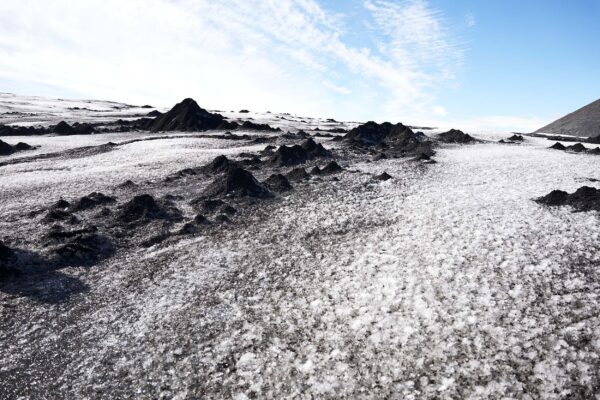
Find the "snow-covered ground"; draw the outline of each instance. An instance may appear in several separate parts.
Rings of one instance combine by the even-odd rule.
[[[531,200],[555,189],[573,190],[600,177],[600,157],[549,150],[550,141],[528,137],[523,145],[502,145],[494,142],[437,148],[436,164],[424,165],[401,159],[353,163],[335,180],[329,178],[296,185],[291,193],[257,206],[256,212],[218,232],[185,238],[169,246],[143,248],[119,254],[90,268],[76,267],[61,269],[65,281],[76,280],[83,289],[61,302],[48,302],[0,289],[0,398],[328,398],[471,399],[506,398],[552,399],[591,398],[600,394],[600,288],[599,217],[596,212],[574,213],[568,208],[546,208]],[[261,150],[264,145],[179,135],[175,138],[134,142],[90,157],[40,159],[0,167],[2,235],[19,229],[13,215],[53,202],[62,196],[70,198],[96,191],[121,196],[115,186],[125,180],[157,181],[180,169],[204,164],[216,155]],[[144,133],[61,138],[23,138],[27,141],[56,149],[128,140]],[[387,171],[394,179],[377,182],[372,176]],[[474,135],[484,139],[507,138],[509,134]]]

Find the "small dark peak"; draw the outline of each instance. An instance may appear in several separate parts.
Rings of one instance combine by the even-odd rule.
[[[105,207],[102,207],[94,216],[95,219],[105,218],[111,215],[112,213],[112,212],[109,208]]]
[[[566,147],[566,150],[573,152],[580,153],[578,152],[583,152],[587,151],[587,148],[581,143],[576,143],[576,144]]]
[[[148,117],[153,117],[153,118],[162,116],[164,114],[157,110],[152,110],[154,111],[151,111],[147,114],[145,115]]]
[[[385,152],[380,152],[382,153],[379,153],[373,157],[373,161],[379,161],[385,159],[389,158],[388,157]]]
[[[123,189],[128,189],[133,190],[131,189],[135,189],[139,186],[136,183],[131,180],[126,180],[117,186],[118,188]]]
[[[34,147],[24,142],[18,142],[17,144],[13,146],[13,149],[16,151],[23,151],[32,150]]]
[[[312,158],[319,157],[331,157],[331,152],[324,148],[320,143],[316,143],[313,138],[309,138],[300,145]]]
[[[258,182],[250,172],[239,167],[229,169],[224,176],[217,177],[203,192],[203,196],[209,198],[224,196],[235,197],[244,197],[267,198],[274,196],[268,189]]]
[[[197,131],[215,129],[226,129],[229,125],[222,115],[218,114],[213,114],[202,108],[190,97],[177,104],[169,111],[155,118],[152,122],[150,129],[152,132],[163,131]]]
[[[335,119],[329,118],[325,121],[328,122],[333,123],[337,123],[337,121]]]
[[[292,186],[289,181],[284,175],[280,174],[273,174],[263,182],[271,190],[275,192],[281,193],[286,192],[292,189]]]
[[[96,207],[100,205],[104,205],[116,203],[116,199],[113,197],[104,195],[103,193],[97,192],[93,192],[79,199],[77,203],[72,207],[76,211],[81,211],[91,209]]]
[[[249,121],[244,121],[238,128],[242,130],[263,131],[278,132],[282,130],[279,128],[272,128],[270,125],[266,124],[262,124],[256,123]]]
[[[561,150],[563,151],[566,150],[566,147],[562,144],[560,142],[556,142],[556,143],[549,147],[550,149]]]
[[[251,158],[247,158],[240,161],[240,163],[244,166],[248,166],[248,167],[252,166],[256,166],[260,165],[262,161],[261,160],[260,158],[256,156],[252,156]]]
[[[568,197],[568,193],[564,191],[560,190],[554,190],[545,196],[536,199],[537,202],[543,204],[550,206],[555,206],[564,205],[566,202]]]
[[[321,174],[321,170],[318,166],[314,166],[310,171],[310,174],[313,175],[319,175]]]
[[[150,105],[144,105],[139,108],[142,108],[148,109],[151,108],[155,108]]]
[[[545,196],[534,200],[539,203],[551,206],[557,206],[568,205],[577,211],[586,211],[595,210],[600,211],[600,190],[589,186],[582,186],[573,193],[572,194],[559,190],[555,190]]]
[[[70,203],[62,198],[60,199],[52,205],[51,204],[50,209],[62,210],[66,209],[70,207]]]
[[[15,151],[13,147],[9,144],[1,140],[0,141],[0,155],[10,155],[14,153]]]
[[[95,232],[85,232],[77,233],[71,236],[65,236],[63,243],[52,249],[52,254],[62,263],[68,265],[89,265],[107,257],[114,253],[114,246],[110,240],[105,236]]]
[[[322,169],[321,170],[321,174],[334,174],[343,171],[343,169],[337,162],[333,161],[331,161]]]
[[[437,136],[438,140],[445,143],[457,143],[464,144],[474,142],[477,140],[460,130],[454,129],[442,133]]]
[[[122,206],[118,215],[118,219],[123,222],[127,223],[157,219],[163,219],[167,217],[167,213],[165,211],[150,194],[143,194],[134,197],[134,198]]]
[[[524,139],[522,135],[516,134],[514,134],[506,140],[514,142],[520,142],[524,141]]]
[[[311,176],[306,172],[305,168],[299,167],[293,169],[286,174],[286,176],[289,180],[297,182],[299,181],[308,180]]]
[[[600,147],[597,147],[588,151],[589,154],[598,155],[600,155]]]
[[[208,164],[202,167],[202,171],[207,173],[214,174],[223,173],[228,171],[232,169],[239,168],[239,164],[234,161],[230,160],[224,155],[219,155],[212,161]]]
[[[64,222],[71,224],[76,224],[80,222],[78,218],[74,215],[69,212],[62,209],[52,209],[47,212],[47,214],[43,217],[42,222],[47,223],[54,223],[59,221]]]
[[[243,109],[238,112],[240,113],[249,113],[250,111],[246,109]]]
[[[64,121],[59,122],[55,127],[54,125],[53,132],[60,135],[69,135],[74,133],[74,131],[73,127]]]
[[[393,178],[392,177],[392,176],[388,174],[388,173],[384,171],[384,172],[379,175],[375,176],[375,179],[382,181],[386,181]]]
[[[228,223],[230,222],[230,218],[226,215],[224,214],[220,214],[215,217],[215,221],[219,223]]]
[[[278,166],[289,166],[294,165],[301,164],[309,160],[309,155],[305,149],[298,145],[291,146],[287,146],[283,145],[278,148],[267,161],[271,164]]]
[[[388,141],[395,141],[399,139],[403,141],[411,137],[415,136],[414,132],[408,127],[400,123],[394,125],[388,122],[386,122],[379,124],[373,121],[369,121],[350,130],[343,138],[343,139],[352,143],[367,146],[373,146]]]

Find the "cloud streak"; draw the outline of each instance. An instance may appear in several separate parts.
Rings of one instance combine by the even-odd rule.
[[[185,96],[195,96],[206,108],[249,108],[278,111],[287,111],[357,120],[372,119],[406,120],[445,114],[443,105],[436,104],[436,91],[459,76],[463,60],[463,52],[446,28],[441,13],[431,8],[425,0],[380,1],[370,0],[356,4],[363,8],[364,23],[370,26],[368,42],[359,45],[353,44],[347,34],[351,27],[346,14],[325,9],[316,0],[225,0],[221,1],[195,0],[89,0],[84,2],[28,0],[5,0],[0,5],[0,76],[4,81],[36,83],[57,87],[86,96],[168,105]]]

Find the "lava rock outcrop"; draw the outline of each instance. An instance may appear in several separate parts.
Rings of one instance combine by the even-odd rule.
[[[570,206],[577,211],[588,211],[593,210],[600,211],[600,190],[589,186],[582,186],[573,193],[570,194],[564,191],[558,190],[554,190],[547,195],[534,200],[539,203],[550,206]]]

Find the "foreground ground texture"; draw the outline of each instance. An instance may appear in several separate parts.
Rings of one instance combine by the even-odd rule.
[[[571,192],[600,178],[600,156],[553,151],[542,138],[527,138],[522,145],[505,145],[494,142],[509,135],[498,135],[476,144],[438,146],[435,165],[399,159],[339,161],[345,171],[294,184],[293,190],[247,206],[224,223],[158,243],[121,249],[93,266],[73,266],[35,273],[27,284],[11,282],[0,287],[0,398],[177,398],[368,398],[437,399],[538,398],[553,399],[592,398],[600,394],[600,321],[599,216],[595,211],[574,213],[569,207],[545,207],[532,200],[557,188]],[[248,141],[213,139],[184,134],[136,142],[108,151],[32,160],[0,166],[2,239],[17,248],[38,230],[39,218],[24,222],[23,215],[63,198],[71,200],[96,190],[124,201],[152,186],[155,195],[182,195],[175,186],[156,184],[177,171],[206,164],[217,155],[259,151],[266,147]],[[64,148],[132,140],[137,134],[61,138]],[[49,146],[52,137],[27,138],[29,144]],[[384,171],[393,177],[385,182],[373,178]],[[118,186],[129,178],[143,187]],[[328,139],[320,142],[333,151],[337,145]]]

